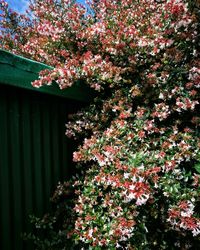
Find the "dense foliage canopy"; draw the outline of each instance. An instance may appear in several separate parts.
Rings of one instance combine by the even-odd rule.
[[[200,99],[199,18],[198,1],[176,0],[111,0],[89,1],[87,8],[70,0],[33,0],[29,11],[25,16],[12,11],[4,1],[0,2],[2,13],[0,46],[15,53],[52,65],[55,69],[41,72],[40,79],[32,84],[37,87],[56,81],[61,88],[67,88],[80,79],[96,91],[97,96],[89,107],[75,114],[67,125],[67,136],[77,138],[83,142],[72,157],[85,174],[73,181],[76,195],[74,210],[76,214],[74,228],[67,236],[74,238],[77,244],[81,243],[84,249],[198,249],[200,245],[199,241],[200,227],[200,141],[199,123],[200,119],[199,106]]]

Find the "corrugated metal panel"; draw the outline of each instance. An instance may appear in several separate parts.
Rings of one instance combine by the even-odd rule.
[[[63,98],[59,98],[39,93],[8,86],[0,85],[0,249],[5,250],[23,250],[31,248],[23,242],[20,237],[21,232],[30,231],[30,226],[28,219],[28,215],[33,214],[40,216],[48,209],[50,195],[59,180],[62,180],[70,176],[70,170],[72,154],[72,142],[65,137],[65,126],[67,114],[73,112],[79,104],[77,102],[69,101]]]

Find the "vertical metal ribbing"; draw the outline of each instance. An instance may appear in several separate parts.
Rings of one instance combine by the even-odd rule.
[[[12,224],[13,236],[13,242],[15,242],[15,249],[22,249],[22,242],[17,240],[21,237],[20,236],[23,229],[23,216],[22,199],[24,199],[23,194],[23,189],[22,185],[23,181],[23,171],[21,161],[22,163],[22,157],[23,149],[19,146],[21,146],[21,137],[20,118],[21,120],[19,98],[12,92],[9,96],[8,100],[9,100],[8,110],[9,112],[9,118],[7,126],[8,126],[9,130],[8,132],[9,134],[10,168],[11,174],[9,184],[11,188],[12,206],[13,211],[12,215],[13,217],[12,221],[13,225]]]
[[[3,249],[12,249],[12,242],[10,241],[11,229],[10,225],[12,224],[11,221],[11,217],[10,215],[12,211],[11,191],[10,178],[10,171],[11,173],[10,164],[10,154],[8,146],[9,142],[8,113],[9,115],[8,106],[8,101],[7,94],[0,91],[0,205],[0,222],[1,226],[0,241],[0,248]]]
[[[0,249],[5,250],[31,250],[31,245],[23,242],[20,235],[24,232],[29,232],[31,226],[28,220],[28,215],[33,214],[40,217],[49,207],[49,197],[59,180],[63,180],[69,177],[71,162],[71,151],[72,146],[65,136],[65,125],[67,116],[67,112],[73,113],[70,107],[77,107],[77,103],[72,105],[65,99],[16,88],[0,85]]]

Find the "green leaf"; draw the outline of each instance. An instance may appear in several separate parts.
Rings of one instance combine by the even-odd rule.
[[[194,165],[194,167],[199,174],[200,172],[200,163],[198,163]]]

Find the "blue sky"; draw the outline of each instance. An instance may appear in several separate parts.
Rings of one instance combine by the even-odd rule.
[[[28,5],[29,1],[27,0],[6,0],[11,8],[18,12],[22,12],[23,13],[26,9]]]
[[[13,9],[18,12],[22,12],[21,13],[25,12],[26,9],[28,5],[29,1],[30,0],[6,0],[9,4],[9,6]],[[85,3],[85,0],[77,0],[77,2],[81,3]]]

